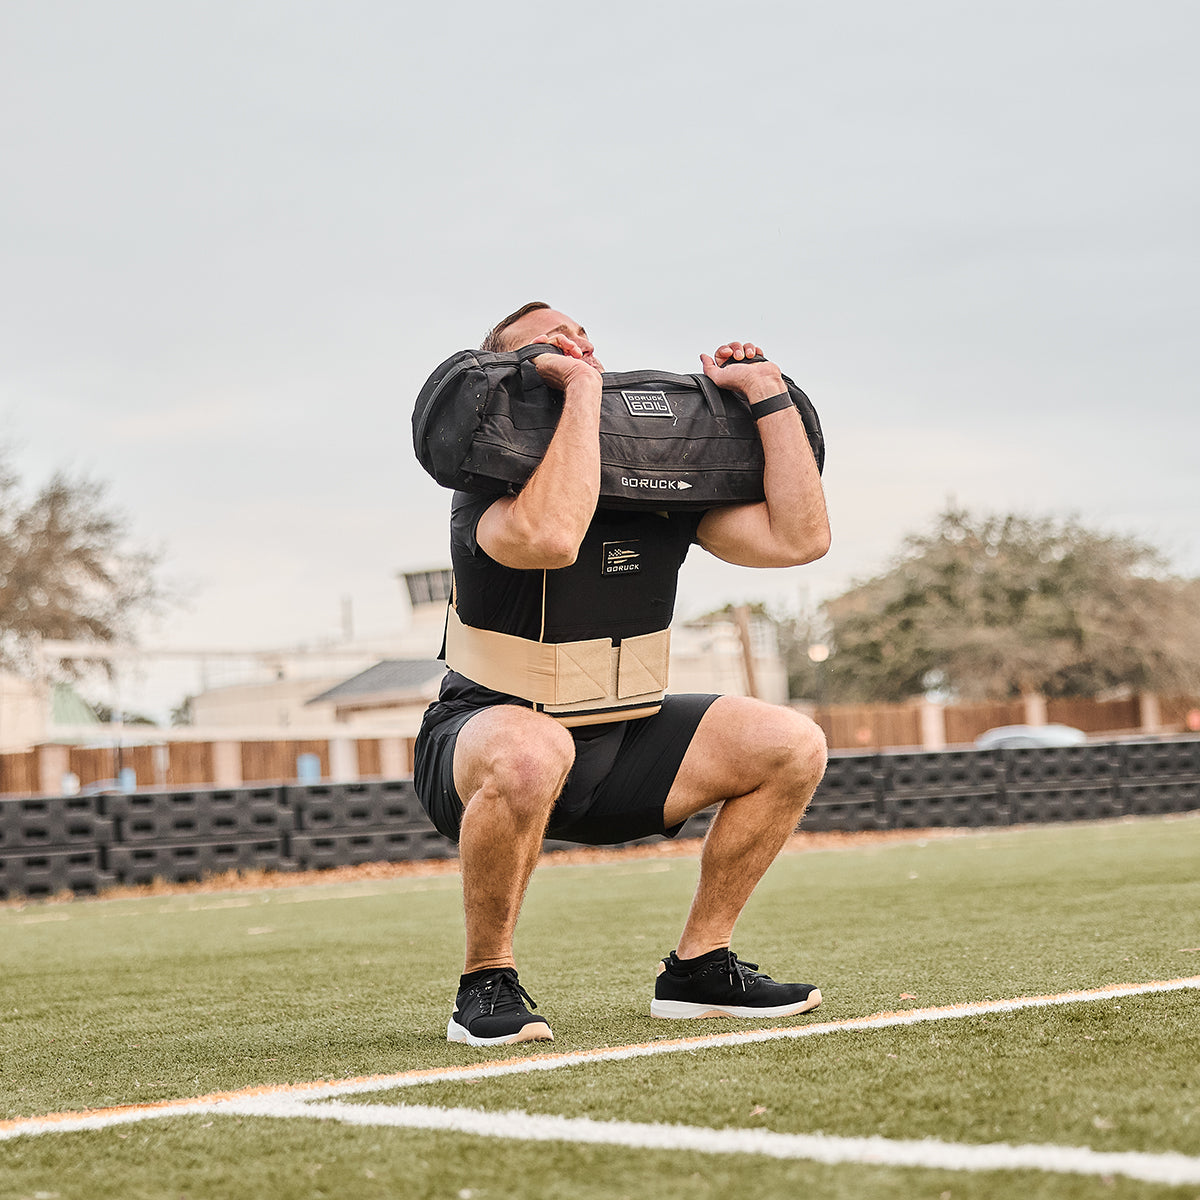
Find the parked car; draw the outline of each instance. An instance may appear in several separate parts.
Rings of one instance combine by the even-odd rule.
[[[1085,744],[1088,736],[1080,729],[1060,724],[1051,724],[1038,726],[1019,724],[993,728],[978,736],[974,742],[977,749],[997,749],[1039,747],[1061,747]]]

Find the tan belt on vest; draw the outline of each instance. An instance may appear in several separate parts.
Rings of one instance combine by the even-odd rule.
[[[452,602],[448,608],[445,660],[449,666],[484,687],[526,699],[568,727],[619,721],[652,715],[659,709],[668,683],[670,629],[622,639],[616,647],[608,637],[563,643],[547,643],[463,625]]]

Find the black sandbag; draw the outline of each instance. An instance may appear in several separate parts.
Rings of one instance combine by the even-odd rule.
[[[700,374],[679,375],[653,371],[604,372],[600,425],[601,505],[612,508],[706,509],[721,505],[763,500],[763,453],[755,422],[742,398]],[[531,358],[557,349],[539,343],[513,352],[461,351],[442,363],[422,386],[413,414],[414,449],[422,466],[439,484],[457,489],[501,495],[517,493],[545,454],[561,414],[562,393],[544,384]],[[819,471],[824,466],[824,441],[817,413],[805,393],[784,375],[791,400],[800,413]]]

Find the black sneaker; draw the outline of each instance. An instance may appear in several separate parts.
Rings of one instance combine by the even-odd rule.
[[[680,1019],[727,1016],[750,1018],[791,1016],[816,1008],[821,1002],[821,991],[812,985],[779,983],[757,971],[757,964],[741,962],[729,948],[703,955],[690,970],[682,967],[674,952],[664,959],[658,973],[650,1011],[653,1017]]]
[[[532,1009],[537,1006],[519,982],[517,971],[512,968],[503,968],[480,976],[459,990],[447,1029],[447,1040],[478,1046],[487,1046],[528,1041],[551,1041],[554,1036],[545,1020],[532,1014],[525,1006],[526,1001]]]

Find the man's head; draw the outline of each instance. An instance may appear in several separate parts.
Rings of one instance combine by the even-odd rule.
[[[514,350],[531,343],[539,336],[548,336],[558,333],[566,334],[582,348],[584,361],[600,372],[605,368],[595,357],[594,348],[583,327],[577,322],[541,301],[534,301],[526,304],[501,320],[486,335],[480,347],[484,351],[502,352]]]

